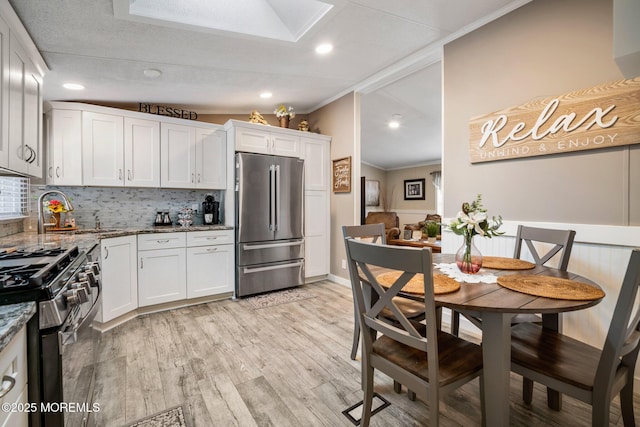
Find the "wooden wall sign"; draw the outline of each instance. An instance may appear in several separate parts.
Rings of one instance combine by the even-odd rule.
[[[475,163],[595,149],[634,144],[640,143],[640,76],[633,79],[612,82],[590,88],[540,100],[470,119],[470,162]]]
[[[336,193],[344,192],[347,193],[351,191],[351,156],[343,158],[334,160],[333,161],[332,175],[333,179],[333,191]]]

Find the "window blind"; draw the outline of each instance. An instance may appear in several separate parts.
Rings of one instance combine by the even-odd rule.
[[[0,177],[0,219],[14,218],[28,216],[28,205],[29,185],[30,183],[29,178],[19,177]]]

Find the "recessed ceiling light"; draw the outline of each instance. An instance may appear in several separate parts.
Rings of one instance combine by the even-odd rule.
[[[318,45],[315,49],[316,53],[321,54],[326,54],[332,51],[333,49],[333,45],[329,43],[325,43]]]
[[[143,72],[144,75],[148,78],[154,79],[159,77],[163,74],[162,73],[160,70],[156,69],[145,69]]]
[[[86,88],[83,85],[74,83],[67,83],[63,84],[63,86],[65,89],[72,90],[82,90]]]
[[[393,129],[399,128],[400,124],[400,119],[403,117],[399,114],[394,114],[392,115],[392,119],[388,124],[388,126]]]
[[[260,94],[260,98],[267,99],[272,97],[272,93],[270,92],[263,92]]]

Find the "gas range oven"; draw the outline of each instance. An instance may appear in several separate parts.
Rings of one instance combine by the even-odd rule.
[[[60,427],[71,425],[86,425],[92,406],[96,332],[89,326],[98,309],[101,295],[99,245],[94,245],[89,251],[82,251],[77,247],[48,249],[22,250],[0,254],[0,304],[10,304],[35,300],[37,307],[36,314],[27,326],[29,383],[28,400],[40,411],[30,413],[30,426]],[[69,404],[73,405],[74,411],[67,411]]]

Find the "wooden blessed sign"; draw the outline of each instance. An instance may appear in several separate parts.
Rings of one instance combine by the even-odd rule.
[[[640,143],[640,76],[633,79],[616,81],[598,86],[536,101],[471,119],[470,124],[470,162],[475,163],[595,149]]]
[[[332,171],[333,181],[333,191],[336,193],[341,192],[345,192],[347,193],[351,191],[351,156],[344,158],[333,160],[333,167]]]

